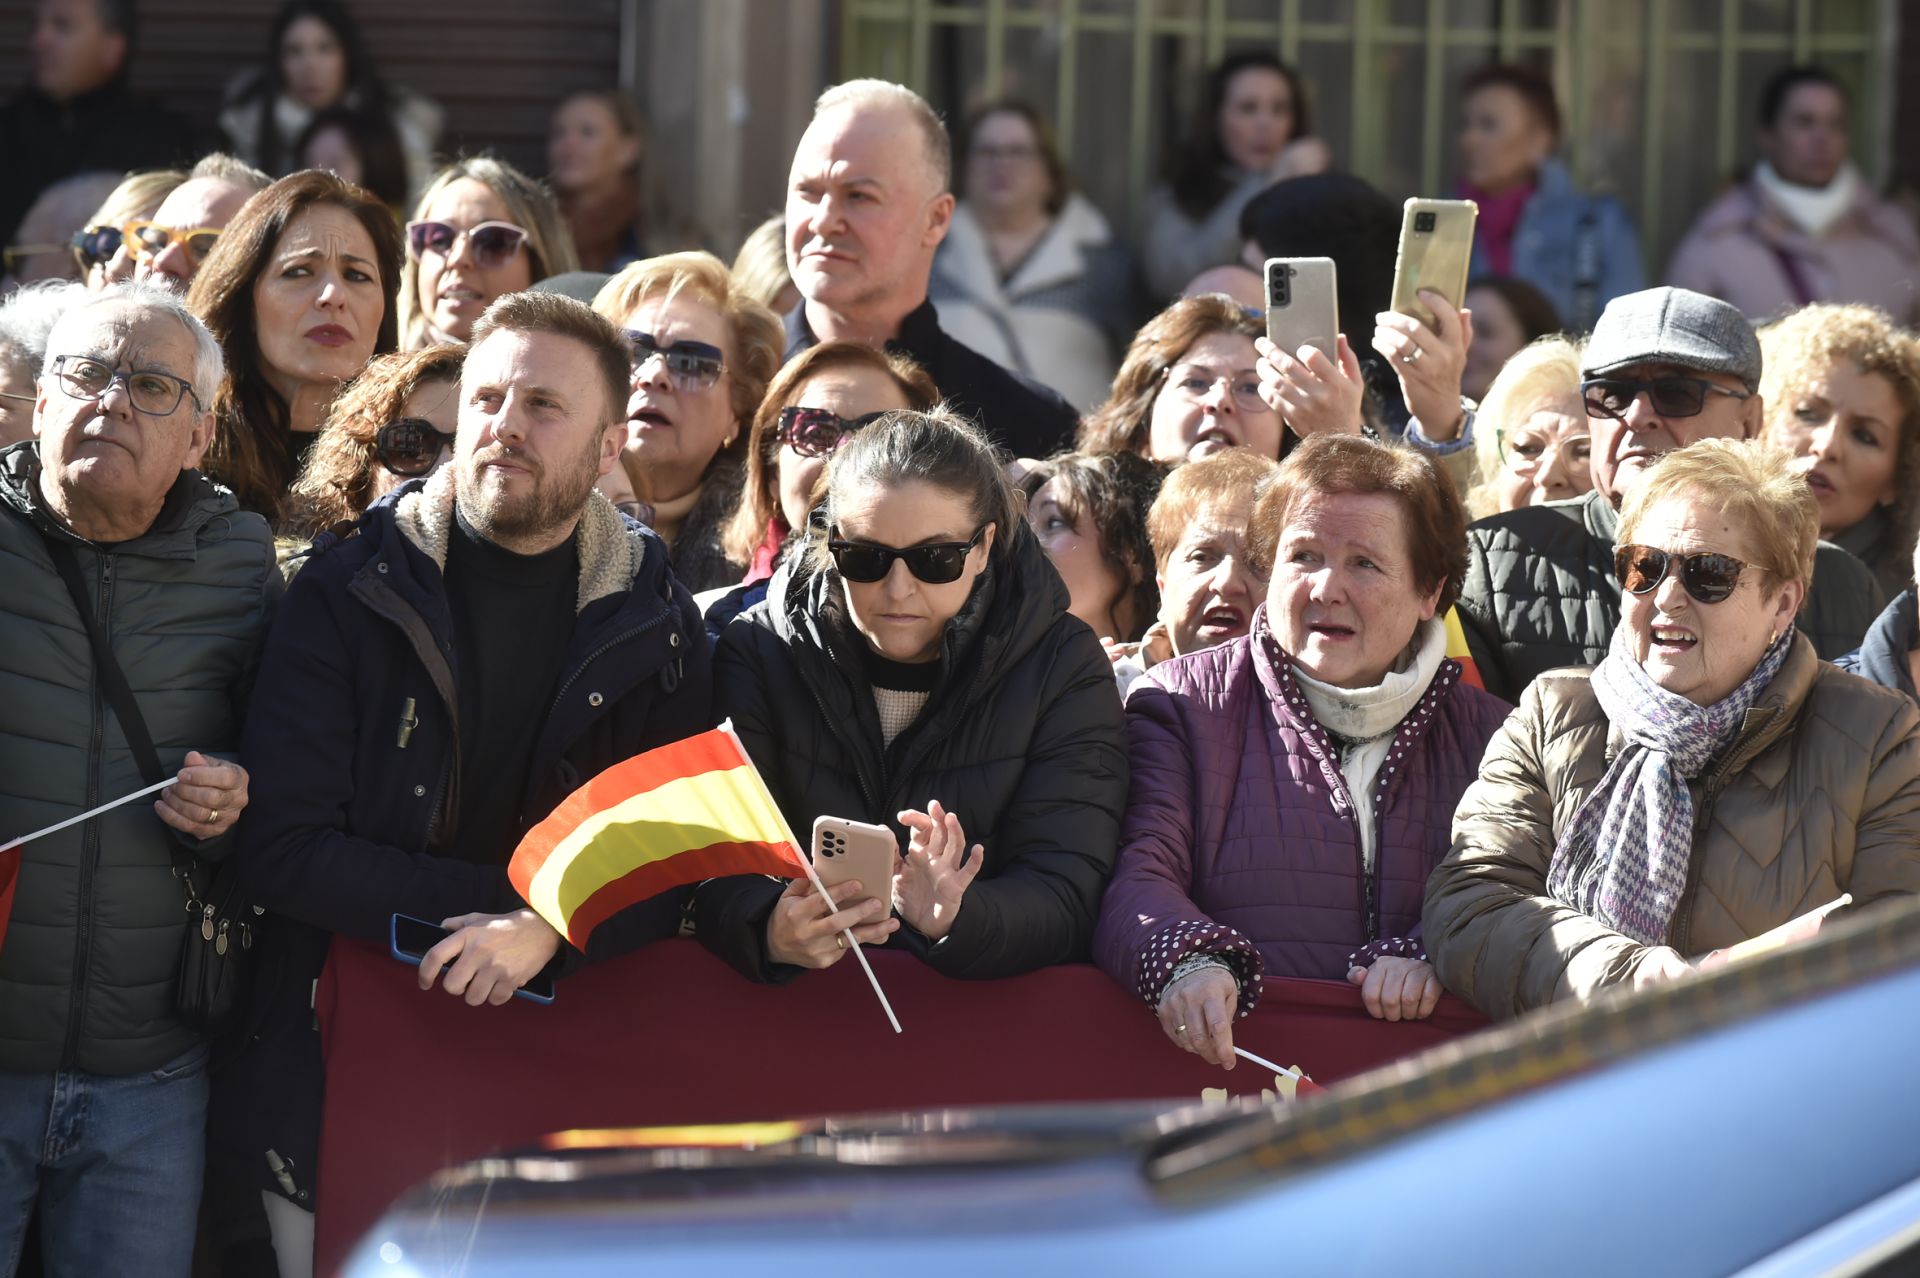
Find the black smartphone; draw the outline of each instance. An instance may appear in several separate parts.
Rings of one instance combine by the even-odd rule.
[[[396,913],[391,918],[391,954],[398,960],[418,966],[432,948],[451,934],[450,930],[417,918]],[[551,976],[543,970],[515,992],[515,996],[546,1005],[554,1000],[554,990]]]

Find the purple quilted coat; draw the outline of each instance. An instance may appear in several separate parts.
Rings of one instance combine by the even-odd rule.
[[[1334,746],[1315,720],[1272,636],[1262,607],[1248,637],[1157,665],[1133,690],[1127,704],[1132,780],[1118,865],[1104,898],[1094,943],[1095,960],[1126,988],[1154,1002],[1174,963],[1199,949],[1220,954],[1241,974],[1344,980],[1353,951],[1375,939],[1417,936],[1426,879],[1449,850],[1454,811],[1510,706],[1461,681],[1459,664],[1445,660],[1419,704],[1402,721],[1376,786],[1377,889],[1370,909],[1360,838]]]

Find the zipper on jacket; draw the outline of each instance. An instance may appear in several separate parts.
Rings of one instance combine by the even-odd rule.
[[[349,587],[350,593],[361,600],[374,614],[396,626],[427,670],[429,678],[447,711],[450,728],[450,763],[444,767],[429,812],[422,846],[432,848],[434,836],[451,804],[451,796],[460,767],[459,708],[457,702],[457,680],[446,655],[432,643],[431,630],[427,630],[425,639],[415,632],[413,621],[425,629],[425,621],[384,581],[369,581],[363,589],[356,583]],[[433,665],[437,661],[447,674],[447,688],[443,689],[434,677]],[[448,690],[454,694],[449,702]],[[402,609],[411,616],[402,616]]]
[[[869,777],[860,743],[841,730],[839,721],[829,713],[816,687],[801,670],[798,680],[806,686],[822,720],[848,750],[861,791],[869,806],[869,814],[879,813],[879,800],[876,788]],[[821,632],[823,651],[830,665],[838,670],[841,664],[833,649],[831,638],[823,628]],[[880,757],[881,776],[878,791],[885,793],[887,774],[884,745]],[[885,824],[883,813],[880,824]]]
[[[670,610],[663,608],[639,626],[625,632],[606,642],[585,657],[562,684],[556,693],[548,712],[549,720],[559,708],[567,692],[591,664],[614,648],[646,634],[667,619],[671,614]]]
[[[62,1068],[76,1067],[89,985],[94,884],[99,856],[99,818],[82,825],[73,973],[69,991],[68,1029],[62,1051]],[[94,670],[92,728],[85,791],[85,808],[94,807],[100,800],[100,778],[104,766],[105,696],[98,669]],[[95,603],[96,623],[111,644],[110,608],[114,558],[109,554],[99,554],[100,582]]]

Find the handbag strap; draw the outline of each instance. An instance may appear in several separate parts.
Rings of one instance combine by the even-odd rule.
[[[112,650],[108,637],[96,616],[72,545],[48,535],[44,540],[53,565],[66,586],[89,637],[95,665],[110,707],[118,720],[140,772],[149,785],[156,784],[166,776],[135,697]],[[192,880],[192,857],[169,838],[175,875],[181,880],[190,912],[199,910],[199,895]]]

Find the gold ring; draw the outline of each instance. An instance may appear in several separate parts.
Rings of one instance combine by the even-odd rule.
[[[1187,1033],[1187,1025],[1181,1024],[1176,1027],[1176,1033],[1183,1036]]]
[[[836,946],[843,951],[847,948],[847,944],[844,933],[835,933],[835,938]]]
[[[217,809],[209,809],[209,815],[207,819],[207,824],[216,823],[219,818],[219,813]]]

